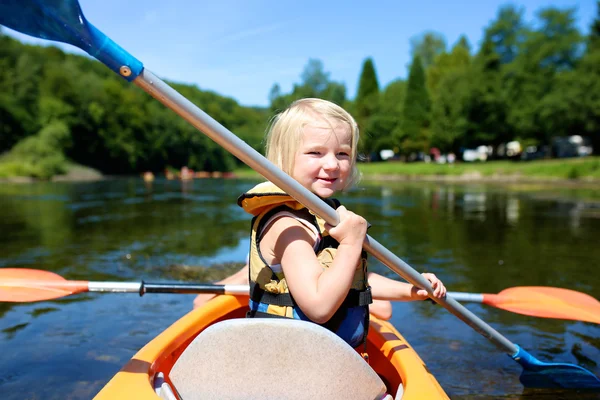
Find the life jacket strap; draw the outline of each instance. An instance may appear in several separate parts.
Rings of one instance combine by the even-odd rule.
[[[279,306],[295,307],[296,304],[291,294],[287,293],[275,294],[264,290],[255,282],[250,282],[250,299],[255,302]],[[345,299],[341,306],[348,308],[359,306],[366,306],[373,303],[371,289],[369,285],[365,290],[361,290],[351,289]]]
[[[349,308],[359,306],[367,306],[373,302],[371,288],[372,287],[368,286],[363,290],[351,289],[345,299],[342,305]]]
[[[249,310],[246,314],[246,318],[285,318],[290,319],[287,317],[274,314],[270,314],[268,313],[255,310]]]
[[[276,294],[263,290],[256,282],[250,281],[250,299],[255,302],[262,303],[279,306],[295,307],[296,305],[290,293],[286,293]]]

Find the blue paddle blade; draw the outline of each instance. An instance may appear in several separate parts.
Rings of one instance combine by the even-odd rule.
[[[520,381],[525,387],[540,388],[591,389],[600,389],[600,378],[584,368],[577,365],[565,363],[546,363],[538,360],[526,351],[521,348],[517,345],[518,351],[512,358],[518,362],[524,369],[520,377]]]
[[[71,44],[83,50],[129,81],[134,79],[142,72],[143,64],[127,52],[87,21],[77,0],[0,0],[0,24],[19,32],[39,38]]]

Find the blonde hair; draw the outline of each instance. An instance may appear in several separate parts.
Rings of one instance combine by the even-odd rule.
[[[320,116],[333,128],[332,122],[340,122],[345,123],[350,127],[352,140],[351,147],[351,156],[352,164],[350,176],[344,189],[348,189],[359,181],[360,175],[356,165],[359,136],[359,130],[356,122],[350,114],[338,105],[325,100],[314,98],[306,98],[295,101],[285,110],[274,117],[266,134],[266,157],[290,176],[293,169],[296,153],[302,140],[303,130],[306,125],[312,123]]]

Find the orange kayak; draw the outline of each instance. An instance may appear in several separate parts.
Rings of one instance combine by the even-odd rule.
[[[328,330],[309,322],[284,319],[245,319],[248,297],[217,296],[201,308],[191,311],[142,348],[106,385],[96,396],[97,400],[118,399],[216,399],[288,398],[361,399],[448,399],[447,395],[412,347],[390,323],[372,316],[367,341],[368,364],[363,357]]]

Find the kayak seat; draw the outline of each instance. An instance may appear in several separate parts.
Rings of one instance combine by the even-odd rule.
[[[317,324],[299,320],[298,319],[230,319],[212,325],[199,334],[190,344],[173,366],[169,376],[177,392],[183,400],[230,399],[309,399],[378,400],[386,398],[386,387],[375,371],[364,361],[362,357],[338,336]]]

